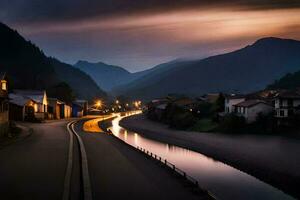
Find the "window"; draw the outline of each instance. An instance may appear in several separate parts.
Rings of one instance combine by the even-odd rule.
[[[280,110],[280,116],[283,117],[284,117],[285,113],[284,114],[284,110]]]
[[[1,89],[5,91],[7,90],[7,82],[4,80],[2,80],[1,83]]]

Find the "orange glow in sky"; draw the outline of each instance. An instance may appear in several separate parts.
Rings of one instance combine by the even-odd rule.
[[[69,57],[66,52],[71,53],[74,48],[74,39],[68,36],[77,37],[84,42],[87,47],[86,51],[92,51],[87,55],[91,55],[102,61],[120,65],[137,66],[133,71],[142,66],[151,67],[156,64],[178,58],[191,57],[199,58],[207,56],[226,52],[237,49],[249,44],[262,37],[281,37],[295,39],[300,39],[300,8],[259,10],[225,9],[211,9],[194,9],[176,10],[165,12],[157,12],[152,14],[146,13],[127,16],[119,16],[103,18],[91,18],[72,21],[61,21],[42,23],[33,23],[26,25],[22,25],[21,32],[30,38],[38,38],[42,41],[41,46],[45,43],[45,49],[51,45],[50,38],[68,41],[70,51],[66,51],[56,52],[58,58],[63,57]],[[100,48],[106,48],[104,53],[100,49],[98,53],[92,49],[93,45],[95,49]],[[63,48],[69,47],[65,43]],[[78,57],[74,53],[72,57]]]

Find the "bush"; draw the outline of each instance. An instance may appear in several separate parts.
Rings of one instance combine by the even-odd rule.
[[[194,116],[189,112],[186,112],[182,113],[173,115],[173,117],[169,119],[169,123],[170,127],[178,129],[186,129],[192,126],[196,123],[196,120]]]
[[[220,131],[230,133],[238,133],[242,131],[245,127],[246,125],[246,121],[244,117],[237,116],[233,114],[228,114],[230,115],[225,116],[219,127]]]
[[[208,118],[206,118],[198,120],[195,124],[190,130],[194,131],[203,132],[211,132],[215,130],[218,126],[219,125],[212,120]]]
[[[267,114],[259,113],[256,118],[256,121],[250,125],[249,129],[254,133],[274,133],[278,129],[276,120],[273,115],[273,113]]]

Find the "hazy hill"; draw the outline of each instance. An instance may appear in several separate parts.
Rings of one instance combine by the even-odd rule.
[[[124,85],[121,89],[117,90],[118,94],[122,94],[148,100],[154,98],[167,95],[169,93],[177,93],[194,95],[198,95],[209,92],[229,92],[234,91],[245,92],[249,92],[265,88],[270,83],[287,73],[299,70],[300,62],[300,42],[295,40],[272,38],[264,38],[257,41],[253,44],[239,50],[229,53],[210,57],[205,59],[193,61],[181,61],[167,64],[167,68],[157,74],[149,73],[141,79],[132,82],[128,85]]]
[[[53,58],[49,58],[36,46],[30,42],[25,40],[20,34],[0,22],[0,42],[1,46],[0,51],[0,71],[7,73],[11,81],[10,82],[12,88],[27,89],[46,89],[50,91],[52,96],[56,95],[54,90],[58,85],[65,86],[69,85],[77,97],[90,99],[96,96],[103,96],[105,94],[89,76],[79,70],[74,68],[70,65],[64,64]],[[61,84],[65,82],[67,84]]]
[[[170,70],[174,67],[174,68],[178,66],[182,63],[186,64],[187,62],[188,61],[177,60],[179,59],[160,64],[150,69],[143,71],[137,73],[141,73],[136,79],[126,84],[120,85],[116,87],[113,88],[111,92],[116,95],[121,94],[125,91],[136,90],[134,89],[142,88],[148,86],[151,81],[156,79],[156,78],[161,76],[165,74],[164,73],[169,71]]]
[[[83,71],[92,77],[94,81],[98,84],[98,86],[107,91],[110,91],[111,89],[120,85],[126,84],[146,74],[147,74],[148,70],[143,71],[141,72],[131,73],[123,68],[118,66],[110,65],[106,64],[102,62],[93,63],[85,61],[79,61],[73,66]]]

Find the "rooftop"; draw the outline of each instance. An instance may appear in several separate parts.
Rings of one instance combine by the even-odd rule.
[[[4,72],[0,72],[0,80],[2,80],[6,79],[6,73]]]
[[[240,107],[251,107],[261,103],[266,104],[268,104],[264,101],[256,99],[251,99],[253,100],[247,100],[242,102],[235,105],[233,106]]]
[[[228,94],[224,95],[226,97],[224,98],[231,99],[239,99],[247,97],[246,96],[242,94]]]
[[[27,97],[33,100],[38,103],[43,103],[43,102],[45,91],[33,90],[14,90],[14,93],[18,95],[22,95]]]
[[[21,106],[23,106],[27,104],[28,102],[32,101],[34,101],[29,98],[25,96],[11,93],[10,95],[9,93],[9,100],[10,98],[9,102],[16,105]]]
[[[274,97],[280,98],[295,99],[300,99],[300,91],[291,91],[285,90],[287,91],[282,91],[278,92],[278,94]]]

